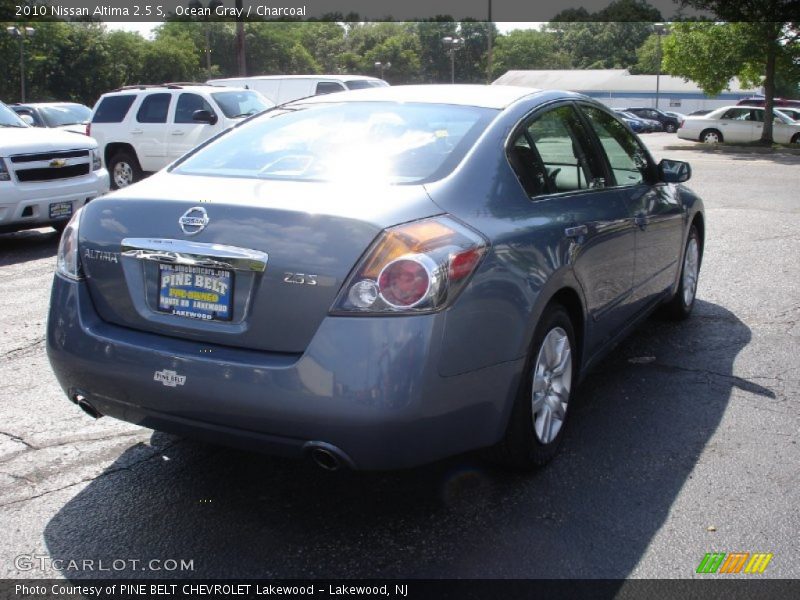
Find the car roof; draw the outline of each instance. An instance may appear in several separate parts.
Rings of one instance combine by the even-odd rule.
[[[430,85],[407,85],[383,87],[341,92],[297,100],[297,104],[318,103],[336,103],[344,101],[368,101],[411,102],[437,104],[447,104],[499,109],[504,109],[522,98],[541,93],[539,89],[499,85],[467,85],[434,84]],[[562,92],[569,97],[579,97],[579,95],[568,92]]]
[[[23,108],[53,107],[58,106],[86,106],[82,104],[75,102],[45,102],[23,103],[15,103],[9,106],[12,108],[16,107]]]
[[[203,92],[210,93],[224,91],[254,91],[241,87],[201,84],[180,84],[142,85],[135,85],[127,86],[104,93],[103,96],[107,96],[119,94],[139,94],[151,92],[162,92],[180,91]]]

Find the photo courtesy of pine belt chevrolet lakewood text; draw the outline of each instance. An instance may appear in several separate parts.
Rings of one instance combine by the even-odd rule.
[[[95,417],[106,415],[154,429],[264,452],[312,459],[323,468],[388,469],[411,467],[470,450],[485,449],[500,464],[523,469],[547,463],[555,454],[565,434],[577,385],[593,365],[641,320],[657,309],[674,319],[686,319],[693,309],[704,244],[705,219],[702,201],[683,184],[692,175],[688,163],[666,159],[656,164],[638,138],[614,112],[580,94],[500,86],[384,86],[302,99],[254,115],[192,150],[153,176],[92,201],[72,217],[59,246],[47,331],[47,352],[56,375],[68,398]]]

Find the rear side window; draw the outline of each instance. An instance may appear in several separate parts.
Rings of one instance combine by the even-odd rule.
[[[380,87],[385,87],[389,85],[382,81],[372,80],[353,80],[345,82],[346,87],[351,90],[363,89],[367,88]]]
[[[123,121],[136,96],[134,95],[119,95],[115,96],[110,96],[103,98],[98,106],[92,119],[92,123],[118,123]]]
[[[586,150],[586,132],[575,110],[570,106],[561,106],[548,111],[537,117],[520,133],[509,150],[509,159],[529,195],[533,196],[541,194],[571,192],[594,187],[596,178],[602,176],[602,170],[598,168],[595,157]]]
[[[336,82],[319,82],[316,87],[315,95],[334,93],[344,91],[345,88],[340,84]]]
[[[649,167],[647,155],[635,138],[619,121],[597,108],[582,105],[581,109],[588,118],[591,125],[598,137],[607,157],[617,185],[621,186],[636,185],[645,181]]]
[[[137,121],[141,123],[166,123],[168,111],[171,99],[171,94],[167,93],[156,93],[145,97],[137,113]]]

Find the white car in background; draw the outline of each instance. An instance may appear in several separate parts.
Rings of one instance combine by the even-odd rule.
[[[717,109],[705,115],[695,117],[691,116],[687,117],[677,132],[679,138],[707,143],[736,142],[751,142],[759,140],[762,134],[765,109],[760,107],[742,106],[729,106]],[[773,118],[773,140],[777,143],[790,144],[800,144],[800,124],[779,111],[775,110]]]
[[[46,129],[27,126],[15,112],[0,101],[0,233],[50,226],[61,232],[72,216],[87,202],[109,191],[109,177],[102,165],[96,141],[89,137],[55,129]]]

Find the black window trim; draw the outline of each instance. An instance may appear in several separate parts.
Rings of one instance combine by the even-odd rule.
[[[613,112],[602,104],[579,100],[574,102],[587,130],[589,137],[594,147],[595,154],[599,156],[606,172],[606,184],[602,189],[632,189],[638,186],[651,186],[658,183],[657,167],[653,158],[646,147],[636,135],[631,132],[634,141],[645,154],[648,160],[648,168],[642,181],[635,184],[622,185],[617,182],[615,175],[607,154],[588,117],[581,109],[584,106],[597,109],[607,114],[617,121],[621,121]]]

